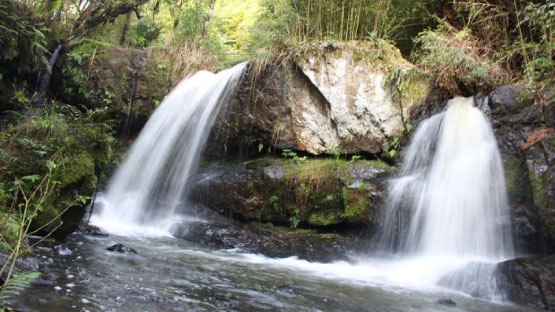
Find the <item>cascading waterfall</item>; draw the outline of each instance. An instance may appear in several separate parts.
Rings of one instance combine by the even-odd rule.
[[[376,239],[380,251],[417,259],[427,259],[420,263],[430,263],[433,271],[437,272],[435,282],[467,292],[483,292],[479,295],[492,297],[496,295],[491,274],[495,263],[514,256],[502,163],[493,132],[487,120],[474,103],[473,98],[456,98],[448,102],[447,110],[424,121],[417,130],[404,158],[403,165],[397,177],[391,181],[382,222],[382,228]],[[486,290],[476,288],[477,277],[493,285]]]
[[[114,233],[145,233],[145,231],[167,233],[177,217],[176,211],[178,207],[182,206],[187,197],[187,185],[188,179],[197,162],[222,103],[233,93],[246,67],[246,62],[216,74],[201,71],[182,81],[164,100],[156,110],[131,148],[126,158],[109,183],[106,193],[97,201],[103,204],[101,210],[91,217],[91,223]]]
[[[422,122],[411,143],[398,176],[391,181],[382,220],[382,226],[376,237],[377,249],[388,256],[359,259],[357,263],[336,262],[327,264],[313,263],[290,258],[275,261],[317,274],[332,275],[349,279],[374,281],[385,284],[391,283],[418,288],[442,286],[495,300],[499,294],[493,276],[496,262],[513,257],[513,251],[503,171],[501,159],[491,127],[471,98],[457,98],[450,101],[446,110]],[[238,84],[246,65],[241,64],[215,75],[207,72],[200,72],[180,83],[167,97],[152,116],[126,158],[112,179],[106,192],[98,201],[104,207],[91,218],[92,223],[116,234],[169,234],[172,225],[184,217],[175,212],[186,203],[188,179],[197,162],[219,110],[220,104],[226,100]]]

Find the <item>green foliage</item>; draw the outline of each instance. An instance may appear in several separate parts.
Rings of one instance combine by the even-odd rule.
[[[0,202],[0,212],[7,212],[15,204],[8,202],[19,192],[30,193],[40,185],[46,176],[51,177],[51,187],[54,192],[46,198],[37,210],[46,212],[48,207],[52,206],[51,215],[62,208],[58,200],[68,203],[73,201],[82,202],[84,194],[80,194],[75,190],[91,191],[96,183],[95,168],[102,168],[109,162],[112,155],[112,146],[114,142],[110,125],[96,122],[95,118],[100,111],[89,112],[83,113],[68,105],[61,105],[33,112],[26,116],[20,117],[17,124],[8,125],[0,134],[0,181],[4,200]]]
[[[434,30],[427,30],[423,32],[415,39],[418,49],[414,52],[413,57],[421,68],[435,77],[438,84],[451,95],[469,95],[488,90],[497,85],[506,81],[507,76],[504,70],[492,60],[492,56],[485,51],[481,43],[466,29],[459,31],[447,25],[442,25]]]
[[[553,79],[555,71],[554,59],[555,43],[554,45],[555,5],[554,1],[500,0],[473,0],[471,1],[451,1],[450,6],[452,10],[448,22],[458,31],[464,31],[472,35],[476,55],[486,56],[493,65],[501,67],[504,71],[510,73],[514,81],[523,80],[532,89],[540,89],[553,83]],[[487,72],[487,68],[482,67],[483,71]]]
[[[398,152],[400,148],[400,145],[401,141],[400,137],[395,137],[390,141],[385,141],[382,145],[383,156],[390,159],[394,159],[398,156]]]
[[[8,285],[2,286],[6,288],[5,289],[0,300],[5,300],[12,296],[16,296],[25,288],[29,286],[32,281],[40,276],[40,272],[30,272],[24,273],[14,274],[7,284]]]
[[[130,33],[128,37],[128,41],[131,46],[136,47],[146,47],[160,36],[160,29],[154,20],[147,17],[145,17],[132,23]]]
[[[178,17],[177,40],[183,42],[193,42],[197,40],[203,31],[203,27],[206,17],[205,9],[201,4],[201,2],[196,2],[192,7],[188,7],[181,11]]]
[[[288,158],[296,162],[303,162],[307,160],[308,159],[307,156],[299,157],[296,152],[293,151],[288,149],[283,149],[282,151],[282,155],[284,158]]]
[[[290,217],[291,229],[296,229],[298,226],[301,220],[300,215],[300,210],[298,209],[294,209],[293,212]]]
[[[15,59],[20,59],[24,69],[33,69],[39,65],[39,58],[44,54],[49,53],[46,48],[46,30],[43,25],[26,5],[19,1],[2,1],[0,4],[0,45],[3,47],[0,50],[0,61],[11,61]]]
[[[297,30],[296,27],[298,17],[293,7],[284,1],[276,0],[263,0],[261,4],[262,9],[258,19],[251,29],[251,39],[249,45],[249,49],[252,54],[255,54],[267,52],[268,50],[259,51],[259,49],[267,49],[270,47],[281,46],[291,38],[295,38]]]
[[[526,6],[524,10],[524,18],[522,22],[528,24],[533,34],[533,38],[538,38],[535,40],[528,39],[528,42],[521,41],[521,49],[523,49],[523,54],[531,56],[524,65],[524,76],[528,85],[533,86],[538,84],[545,80],[544,84],[549,85],[555,83],[555,63],[554,59],[555,55],[555,2],[548,2],[544,4],[536,3],[531,3]]]
[[[261,3],[263,10],[252,31],[253,47],[279,46],[284,42],[300,42],[334,40],[340,41],[349,40],[383,39],[402,40],[405,32],[412,32],[416,29],[423,29],[429,22],[430,18],[429,9],[438,6],[439,1],[432,0],[422,1],[400,0],[335,0],[331,1],[317,0],[292,1],[266,0]]]

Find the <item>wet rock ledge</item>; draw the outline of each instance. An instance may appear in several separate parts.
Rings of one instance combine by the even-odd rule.
[[[225,164],[206,164],[191,180],[192,187],[191,196],[193,201],[200,203],[225,216],[242,221],[252,221],[269,222],[275,225],[318,229],[331,228],[346,228],[353,229],[371,227],[376,222],[379,204],[385,193],[385,179],[393,173],[390,166],[380,161],[329,159],[281,159],[267,157],[243,163]]]

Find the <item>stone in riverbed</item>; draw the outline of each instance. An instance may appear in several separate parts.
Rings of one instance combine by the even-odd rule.
[[[457,304],[452,300],[447,298],[442,298],[437,301],[437,304],[446,306],[451,307],[456,307]]]
[[[516,303],[532,307],[550,310],[555,310],[555,254],[549,256],[514,259],[500,263],[497,269],[497,281],[499,288],[505,291],[508,299]]]
[[[125,246],[122,244],[115,244],[107,248],[106,249],[106,250],[114,252],[130,254],[137,254],[137,251],[132,248]]]
[[[346,260],[352,255],[365,251],[367,247],[366,241],[354,235],[345,235],[325,233],[319,233],[314,230],[291,230],[287,228],[254,222],[247,224],[242,224],[229,220],[223,220],[215,223],[193,222],[175,226],[172,231],[173,236],[199,244],[228,249],[238,249],[245,252],[260,254],[270,257],[284,258],[294,256],[311,261],[326,262],[341,260]]]

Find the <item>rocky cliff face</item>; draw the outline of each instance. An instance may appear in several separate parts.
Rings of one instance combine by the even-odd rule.
[[[223,109],[216,125],[215,137],[224,145],[232,150],[241,149],[245,150],[261,144],[279,149],[289,149],[306,152],[314,155],[340,153],[356,153],[363,152],[377,154],[382,153],[384,143],[404,134],[409,123],[419,119],[424,107],[440,107],[442,102],[441,95],[428,78],[421,74],[402,58],[397,50],[390,46],[379,47],[366,43],[349,43],[341,46],[310,46],[293,60],[262,67],[253,64],[238,91],[236,98]]]
[[[535,99],[519,86],[502,86],[491,93],[487,99],[488,112],[491,117],[499,146],[502,152],[506,174],[507,187],[512,213],[513,230],[518,249],[523,253],[530,253],[543,254],[555,251],[555,218],[554,189],[555,171],[553,166],[555,159],[555,117],[554,113],[555,99],[552,91],[543,92]]]

